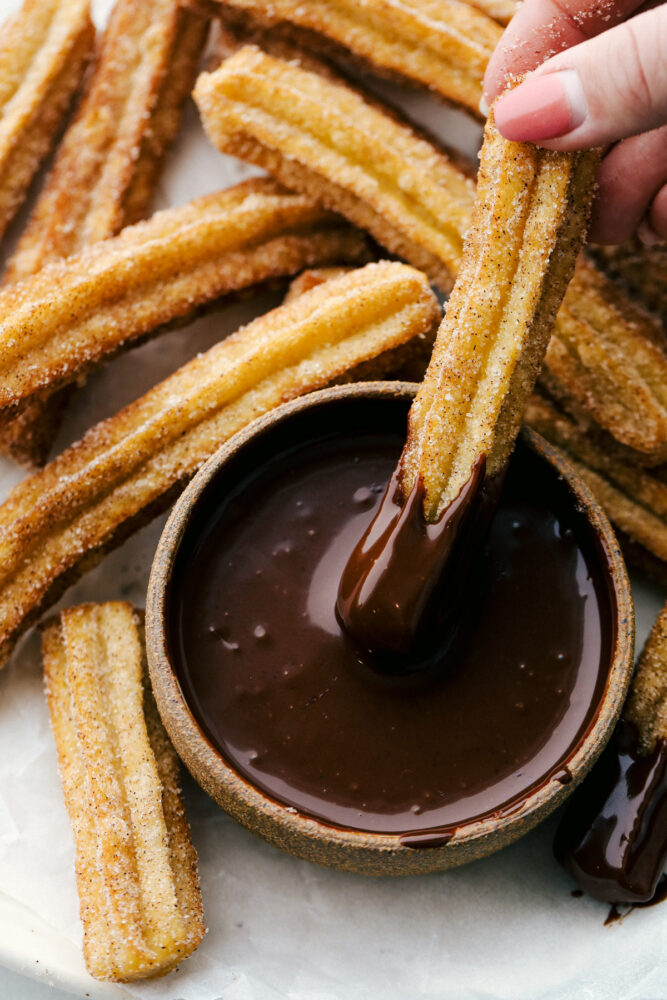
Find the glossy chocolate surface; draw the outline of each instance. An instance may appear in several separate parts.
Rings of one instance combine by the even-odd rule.
[[[341,571],[376,509],[405,441],[406,402],[359,400],[344,410],[326,407],[284,423],[244,450],[206,490],[178,550],[168,597],[171,653],[186,700],[212,744],[238,772],[277,801],[336,827],[399,834],[407,846],[426,847],[443,843],[466,821],[512,812],[534,791],[552,779],[567,780],[567,764],[594,721],[604,690],[613,641],[613,601],[585,515],[575,509],[567,486],[550,466],[520,445],[513,459],[466,609],[466,634],[431,671],[407,677],[382,676],[368,667],[342,632],[334,611]]]
[[[646,903],[655,899],[659,881],[667,861],[667,742],[658,741],[652,754],[642,755],[637,750],[637,734],[630,723],[622,721],[618,726],[611,741],[590,775],[574,796],[565,813],[557,833],[554,853],[585,891],[597,899],[612,903]]]
[[[427,668],[435,657],[443,657],[457,637],[469,588],[497,499],[498,489],[487,490],[485,482],[485,461],[481,458],[457,497],[433,524],[424,519],[424,488],[418,480],[405,502],[401,503],[400,464],[392,476],[373,519],[353,550],[342,571],[336,601],[337,617],[348,638],[356,645],[365,661],[384,672],[404,673]]]

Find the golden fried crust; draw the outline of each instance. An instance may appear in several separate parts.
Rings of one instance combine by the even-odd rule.
[[[556,321],[554,334],[546,358],[541,381],[548,392],[576,417],[586,414],[633,452],[636,459],[649,466],[667,462],[667,356],[664,349],[664,341],[652,320],[626,298],[589,262],[581,258]]]
[[[0,408],[12,415],[12,406],[72,381],[119,350],[171,324],[184,321],[225,294],[271,278],[292,274],[306,266],[343,260],[365,259],[366,247],[362,236],[303,196],[286,192],[272,180],[258,179],[194,201],[181,208],[167,210],[65,260],[50,264],[33,276],[0,292]]]
[[[205,934],[197,865],[178,783],[178,761],[161,724],[147,685],[142,631],[132,607],[122,601],[67,609],[43,631],[43,652],[45,683],[66,803],[75,838],[77,879],[84,933],[84,955],[88,970],[96,979],[126,982],[165,974],[196,949]]]
[[[226,61],[214,74],[201,74],[194,93],[207,133],[217,148],[262,166],[288,186],[307,193],[370,232],[384,246],[426,272],[438,286],[448,291],[460,264],[463,236],[469,224],[474,198],[474,184],[455,161],[343,82],[269,55],[254,46],[246,46]]]
[[[437,286],[448,292],[460,265],[463,237],[470,225],[474,188],[458,164],[381,107],[333,76],[314,71],[311,58],[301,65],[248,46],[232,55],[215,73],[200,77],[195,93],[206,128],[213,142],[222,149],[265,167],[291,187],[312,195],[366,229],[384,246],[427,272]],[[582,258],[557,320],[556,335],[544,361],[543,379],[550,392],[585,413],[627,446],[638,460],[649,463],[662,462],[667,454],[667,426],[663,400],[667,391],[667,366],[657,341],[662,337],[655,323],[636,308]]]
[[[343,62],[360,61],[378,73],[401,82],[426,88],[447,101],[462,105],[477,116],[482,95],[482,81],[487,63],[502,34],[499,24],[476,4],[468,4],[453,0],[319,0],[305,4],[295,0],[278,0],[269,4],[252,0],[227,0],[216,5],[222,20],[234,29],[248,34],[267,29],[279,39]]]
[[[205,17],[184,11],[177,0],[118,0],[113,10],[98,55],[76,115],[59,148],[56,161],[15,252],[7,265],[3,284],[11,284],[36,272],[48,262],[74,254],[87,244],[112,237],[123,227],[141,219],[149,210],[163,158],[180,125],[182,106],[191,89],[209,27]],[[44,400],[34,402],[16,419],[0,429],[0,449],[26,466],[43,464],[73,392],[69,387]]]
[[[406,499],[418,480],[425,486],[425,518],[435,521],[443,509],[457,497],[480,459],[485,458],[487,475],[493,478],[505,469],[549,340],[555,315],[569,282],[585,233],[598,157],[596,153],[557,154],[506,140],[497,132],[491,112],[481,152],[477,199],[460,271],[441,326],[427,373],[410,410],[407,442],[401,461],[401,488]]]
[[[53,169],[38,200],[27,227],[6,270],[4,283],[13,283],[35,273],[47,263],[75,253],[88,244],[106,239],[145,215],[152,199],[160,161],[179,127],[181,107],[193,84],[207,32],[207,22],[200,16],[184,13],[177,0],[119,0],[113,11],[78,111],[60,146]]]
[[[20,10],[4,23],[0,31],[0,236],[4,231],[23,201],[33,176],[52,147],[69,104],[80,83],[94,46],[95,31],[90,18],[89,0],[26,0]]]
[[[382,363],[386,356],[415,340],[431,335],[442,313],[424,275],[402,264],[383,262],[354,271],[310,292],[262,317],[185,366],[121,412],[91,429],[82,439],[39,472],[18,485],[0,508],[0,660],[6,659],[16,639],[63,590],[105,552],[165,507],[201,464],[228,438],[256,417],[284,401],[359,372],[372,376],[371,361]]]
[[[642,752],[649,754],[654,748],[657,740],[667,740],[667,606],[658,617],[640,657],[632,683],[628,700],[624,709],[624,717],[634,724],[639,734],[639,745]]]
[[[581,427],[568,415],[559,410],[552,402],[535,394],[529,402],[525,416],[526,423],[553,444],[565,451],[574,467],[587,484],[602,505],[615,527],[630,544],[624,547],[633,563],[640,561],[644,569],[646,552],[663,562],[662,578],[667,570],[667,484],[656,475],[616,453],[607,441],[598,441],[590,429]]]
[[[595,258],[603,269],[617,282],[640,301],[644,307],[656,315],[660,319],[663,329],[663,333],[667,336],[667,245],[663,244],[651,247],[646,246],[636,238],[616,247],[595,247]]]

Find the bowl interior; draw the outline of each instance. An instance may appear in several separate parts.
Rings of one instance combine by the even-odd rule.
[[[415,850],[394,834],[338,827],[276,801],[235,770],[218,750],[200,712],[192,711],[193,697],[178,666],[183,662],[173,625],[180,594],[183,565],[196,547],[205,548],[221,504],[232,505],[241,485],[268,489],[266,466],[276,454],[283,461],[306,442],[323,441],[340,433],[341,425],[353,431],[405,434],[407,410],[415,387],[393,383],[379,383],[326,390],[275,411],[235,437],[203,468],[176,506],[160,543],[151,578],[147,608],[147,640],[151,675],[161,713],[177,749],[198,782],[233,816],[277,845],[309,859],[358,871],[408,873],[447,867],[489,853],[528,830],[560,802],[589,769],[612,729],[625,694],[632,662],[632,608],[624,566],[607,520],[562,456],[535,435],[526,435],[521,448],[529,448],[552,467],[566,485],[553,487],[569,493],[578,517],[588,521],[589,558],[598,560],[603,585],[599,600],[608,602],[606,652],[610,668],[607,682],[599,688],[599,706],[565,762],[511,808],[491,817],[471,818],[445,837],[421,837],[421,844],[430,850]]]

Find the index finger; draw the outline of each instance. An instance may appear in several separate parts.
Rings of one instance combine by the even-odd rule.
[[[503,90],[509,79],[533,70],[552,56],[608,29],[626,18],[642,6],[641,0],[604,0],[600,3],[592,0],[525,0],[505,31],[489,62],[484,79],[484,97],[488,104]]]

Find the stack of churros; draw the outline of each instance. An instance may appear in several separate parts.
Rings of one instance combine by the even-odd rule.
[[[279,278],[298,276],[283,304],[195,358],[18,485],[0,507],[0,664],[7,660],[17,640],[80,574],[165,507],[220,445],[253,419],[291,398],[335,382],[423,369],[442,316],[429,280],[447,295],[457,283],[412,411],[400,472],[404,499],[420,483],[426,520],[435,521],[480,465],[500,479],[523,419],[566,452],[609,512],[632,556],[667,579],[667,422],[667,359],[660,325],[579,253],[596,161],[595,154],[558,154],[504,142],[489,119],[478,186],[469,166],[319,60],[323,56],[419,87],[477,116],[484,70],[518,0],[118,0],[96,51],[88,0],[29,0],[0,30],[0,236],[15,215],[79,88],[81,98],[0,288],[0,448],[26,464],[43,464],[69,392],[88,372],[120,352],[219,303],[222,297]],[[164,974],[197,948],[204,933],[196,860],[179,790],[177,760],[159,720],[145,674],[140,616],[124,602],[67,609],[43,628],[46,687],[67,806],[74,829],[86,963],[96,978],[124,981]],[[205,129],[217,149],[259,166],[271,174],[148,217],[164,161],[196,77],[212,16],[219,20],[227,57],[215,72],[200,75],[194,93]],[[656,250],[646,268],[637,247],[600,255],[606,268],[664,318],[664,256]],[[651,668],[638,675],[628,712],[646,746],[664,737],[664,676]],[[375,261],[368,234],[407,263]],[[530,397],[541,366],[541,393]]]
[[[412,85],[424,87],[445,100],[459,104],[478,116],[485,68],[503,30],[487,9],[486,1],[468,4],[459,0],[319,0],[305,4],[294,0],[227,0],[215,5],[224,23],[248,32],[270,29],[272,38],[345,61],[358,60],[378,73]],[[507,16],[509,7],[505,2],[499,14]]]
[[[327,70],[318,72],[310,56],[303,64],[251,45],[236,51],[216,72],[200,76],[194,93],[208,134],[221,151],[244,158],[268,170],[289,187],[302,191],[371,233],[382,245],[425,271],[437,286],[447,293],[460,267],[463,239],[471,221],[475,186],[457,158],[444,152],[396,116]],[[553,339],[544,361],[542,379],[550,392],[620,441],[640,464],[656,464],[667,460],[667,357],[661,348],[662,334],[656,323],[643,313],[590,264],[581,259],[557,319]]]
[[[165,974],[198,947],[205,933],[195,851],[192,845],[178,782],[178,759],[164,731],[147,682],[140,621],[130,605],[118,602],[69,608],[43,629],[43,656],[46,689],[66,803],[74,834],[86,964],[92,975],[99,979],[125,982]]]
[[[117,0],[74,119],[59,146],[55,162],[16,250],[6,267],[3,283],[9,285],[36,273],[49,262],[70,256],[89,244],[109,238],[148,212],[166,152],[179,129],[182,107],[195,78],[208,30],[208,21],[200,15],[185,12],[177,0]],[[27,466],[43,464],[71,395],[71,389],[53,393],[48,400],[32,401],[17,418],[0,428],[0,449]]]
[[[333,382],[358,377],[382,377],[435,333],[441,311],[424,275],[403,264],[383,262],[355,270],[263,316],[192,361],[123,410],[89,430],[85,436],[38,473],[20,483],[0,507],[0,663],[6,660],[20,634],[46,609],[73,580],[137,528],[159,513],[222,443],[256,417],[283,402]]]
[[[184,323],[225,295],[274,278],[291,275],[313,264],[365,259],[367,251],[363,236],[304,196],[286,191],[269,179],[257,179],[197,200],[181,208],[156,213],[150,220],[126,228],[116,237],[95,244],[64,260],[52,262],[27,279],[0,291],[0,415],[8,416],[34,398],[75,380],[112,354],[175,323]]]

